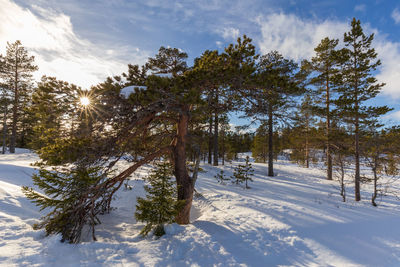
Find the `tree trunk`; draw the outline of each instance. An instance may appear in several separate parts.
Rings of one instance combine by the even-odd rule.
[[[329,83],[328,78],[326,82],[326,112],[327,110],[326,117],[326,136],[327,140],[326,145],[326,150],[327,172],[327,180],[332,180],[333,178],[333,173],[332,158],[330,146],[331,146],[330,141],[331,143],[330,136],[330,109],[330,94]]]
[[[213,122],[213,118],[212,114],[210,114],[209,123],[209,134],[208,136],[209,140],[208,144],[209,142],[208,149],[208,164],[212,164],[212,133]]]
[[[186,224],[190,223],[190,211],[192,203],[194,187],[193,182],[188,173],[186,166],[186,153],[185,149],[186,145],[188,131],[189,115],[189,106],[184,106],[180,115],[178,124],[177,125],[177,135],[174,141],[173,146],[172,152],[174,161],[174,173],[176,178],[178,191],[178,200],[184,200],[186,201],[185,205],[176,217],[176,222],[180,224]]]
[[[273,175],[274,177],[273,164],[273,115],[272,106],[270,105],[268,105],[268,176],[272,177]]]
[[[341,193],[340,193],[342,197],[343,202],[347,201],[346,200],[346,196],[344,180],[345,176],[344,160],[341,155],[339,155],[340,173],[340,179]]]
[[[12,133],[10,143],[10,153],[15,153],[16,139],[17,126],[18,114],[18,102],[19,98],[18,85],[18,70],[17,65],[18,67],[17,54],[16,56],[16,61],[14,83],[14,99],[13,112],[12,129]]]
[[[374,190],[371,201],[373,206],[375,206],[376,208],[377,205],[375,201],[375,200],[377,196],[377,178],[378,180],[377,173],[377,158],[375,158],[374,166],[373,170],[374,178]]]
[[[218,114],[216,111],[214,119],[214,133],[213,146],[214,151],[213,158],[213,166],[218,166],[219,155],[218,154],[218,135],[219,127]]]
[[[361,200],[360,191],[360,161],[359,140],[359,111],[358,102],[357,87],[356,85],[355,103],[356,101],[355,108],[355,201],[359,201]]]
[[[222,165],[224,165],[225,161],[225,132],[223,129],[222,134]]]
[[[306,164],[306,168],[309,168],[309,135],[308,137],[309,133],[309,119],[307,114],[306,121],[306,128],[305,145],[305,150]]]
[[[4,109],[3,126],[3,141],[2,154],[5,154],[6,150],[6,146],[7,132],[7,108],[8,110],[7,104],[5,104]]]

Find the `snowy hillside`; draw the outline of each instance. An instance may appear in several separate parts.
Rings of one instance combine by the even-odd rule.
[[[133,190],[121,189],[112,205],[117,208],[111,213],[102,217],[102,224],[96,227],[98,242],[86,242],[76,245],[60,243],[60,236],[45,237],[43,231],[34,231],[31,227],[41,216],[36,207],[25,198],[20,189],[21,185],[33,185],[29,177],[34,171],[30,164],[37,159],[35,155],[20,149],[16,155],[0,155],[0,266],[193,266],[400,266],[400,202],[392,197],[385,197],[377,209],[371,206],[369,200],[371,193],[363,187],[363,201],[355,203],[349,187],[348,202],[341,202],[337,183],[323,180],[324,174],[321,170],[301,168],[285,161],[278,161],[276,167],[277,177],[266,177],[267,168],[265,164],[253,164],[255,171],[254,181],[246,191],[242,186],[218,184],[213,176],[222,168],[228,176],[232,174],[232,166],[218,167],[202,166],[207,172],[200,174],[196,188],[202,194],[194,200],[192,211],[192,224],[186,226],[172,225],[167,228],[167,234],[157,241],[154,237],[142,238],[137,234],[143,225],[134,221],[135,198],[144,194],[142,177],[148,171],[144,167],[129,182]]]

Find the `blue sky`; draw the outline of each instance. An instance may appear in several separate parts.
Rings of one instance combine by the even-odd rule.
[[[400,27],[400,2],[396,0],[381,0],[351,1],[347,0],[325,1],[288,0],[276,1],[249,0],[245,1],[233,0],[228,1],[204,0],[173,1],[151,0],[146,1],[110,0],[90,1],[86,0],[0,0],[0,53],[4,53],[6,42],[20,39],[35,57],[40,69],[36,77],[47,74],[88,88],[110,75],[119,74],[125,70],[128,63],[143,64],[149,56],[153,56],[161,45],[181,48],[189,54],[189,64],[206,49],[221,49],[239,36],[245,34],[252,38],[260,53],[266,53],[272,50],[279,50],[284,56],[297,60],[313,57],[313,49],[321,39],[327,36],[341,39],[353,17],[359,18],[365,31],[376,35],[374,45],[383,64],[377,75],[380,81],[387,83],[382,93],[374,102],[379,105],[386,104],[396,109],[385,118],[390,124],[400,123]]]

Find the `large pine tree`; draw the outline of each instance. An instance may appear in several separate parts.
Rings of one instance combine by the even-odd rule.
[[[339,40],[335,39],[324,38],[314,50],[316,54],[311,60],[311,62],[305,61],[302,67],[311,72],[311,77],[310,82],[315,88],[313,97],[315,105],[314,109],[314,113],[325,120],[325,145],[327,174],[327,180],[332,180],[332,164],[331,145],[332,147],[331,121],[334,114],[333,106],[334,102],[332,96],[339,84],[338,68],[339,60],[338,52],[336,49]]]
[[[29,56],[27,50],[22,45],[20,41],[17,41],[13,43],[7,43],[4,72],[3,77],[8,86],[13,100],[12,101],[12,129],[10,144],[10,152],[15,154],[15,150],[17,135],[17,127],[19,122],[22,109],[21,104],[21,99],[28,99],[27,96],[31,87],[32,77],[32,73],[38,69],[36,65],[34,65],[34,56]]]
[[[251,103],[246,111],[247,115],[263,120],[266,119],[268,127],[268,176],[274,176],[273,165],[273,153],[274,149],[273,138],[274,131],[273,128],[278,119],[283,119],[287,122],[289,118],[286,112],[294,103],[291,97],[302,93],[301,87],[297,86],[299,85],[296,76],[298,67],[294,61],[286,59],[276,51],[273,51],[265,55],[261,56],[259,64],[258,63],[257,73],[254,78],[254,88],[250,91]]]
[[[373,73],[381,63],[377,58],[377,54],[375,50],[371,45],[374,38],[374,33],[368,36],[364,34],[360,21],[353,18],[350,31],[344,34],[344,41],[345,47],[343,50],[342,80],[343,84],[339,88],[340,97],[337,102],[342,116],[352,127],[354,135],[355,184],[355,201],[361,200],[360,189],[360,136],[362,132],[362,128],[371,123],[371,117],[374,122],[378,116],[384,114],[390,110],[387,106],[378,107],[366,106],[365,102],[370,99],[375,97],[384,85],[383,83],[378,83]]]

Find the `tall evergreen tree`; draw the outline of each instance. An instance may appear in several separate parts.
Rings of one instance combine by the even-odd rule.
[[[286,59],[276,51],[273,51],[265,55],[261,56],[258,66],[254,81],[254,87],[250,93],[252,100],[246,111],[246,115],[255,117],[262,120],[267,120],[268,130],[268,176],[274,176],[273,165],[273,155],[274,150],[273,137],[274,132],[273,128],[278,119],[283,118],[286,122],[290,118],[286,112],[294,103],[291,98],[292,96],[301,94],[303,91],[296,79],[298,66],[294,61]]]
[[[0,112],[2,119],[2,154],[5,154],[6,151],[8,132],[7,122],[8,118],[8,109],[11,101],[10,100],[8,86],[5,82],[0,82],[0,94],[1,92],[0,101]],[[5,73],[5,61],[4,57],[0,54],[0,78],[3,78]]]
[[[78,124],[72,113],[74,109],[73,108],[72,103],[75,99],[79,89],[76,86],[63,81],[60,81],[53,77],[43,76],[41,80],[34,89],[32,95],[32,105],[28,108],[31,115],[31,120],[35,122],[33,129],[33,135],[30,141],[30,148],[34,149],[40,156],[41,154],[40,149],[49,145],[52,141],[64,136],[64,139],[68,134],[68,129],[73,127],[73,123]]]
[[[332,96],[339,84],[339,71],[338,67],[340,58],[336,49],[338,43],[338,39],[330,39],[327,37],[322,40],[314,50],[316,54],[311,60],[311,62],[304,61],[302,67],[313,73],[309,83],[315,86],[314,103],[315,101],[314,113],[325,120],[325,148],[327,172],[327,180],[332,180],[332,171],[333,173],[332,165],[331,144],[332,140],[331,131],[332,131],[331,122],[334,112],[333,108],[334,100]]]
[[[367,36],[364,33],[360,21],[353,18],[350,31],[344,34],[344,41],[345,47],[343,50],[342,79],[343,85],[338,88],[340,96],[337,102],[340,110],[341,114],[349,124],[353,126],[354,137],[355,181],[355,201],[361,200],[360,189],[360,137],[362,128],[371,123],[371,120],[375,121],[377,117],[384,114],[390,110],[387,106],[377,107],[366,106],[364,102],[376,96],[384,85],[383,83],[377,83],[377,79],[373,75],[373,73],[381,63],[377,58],[377,54],[371,45],[374,38],[374,34]]]
[[[22,45],[20,41],[15,41],[17,42],[7,44],[5,59],[5,64],[4,79],[10,89],[12,98],[12,114],[13,112],[12,121],[10,147],[10,152],[15,154],[15,150],[17,135],[17,126],[20,118],[21,108],[22,110],[21,103],[23,98],[27,99],[27,95],[31,87],[32,77],[32,72],[36,71],[38,68],[34,63],[34,56],[29,56],[27,50]]]

